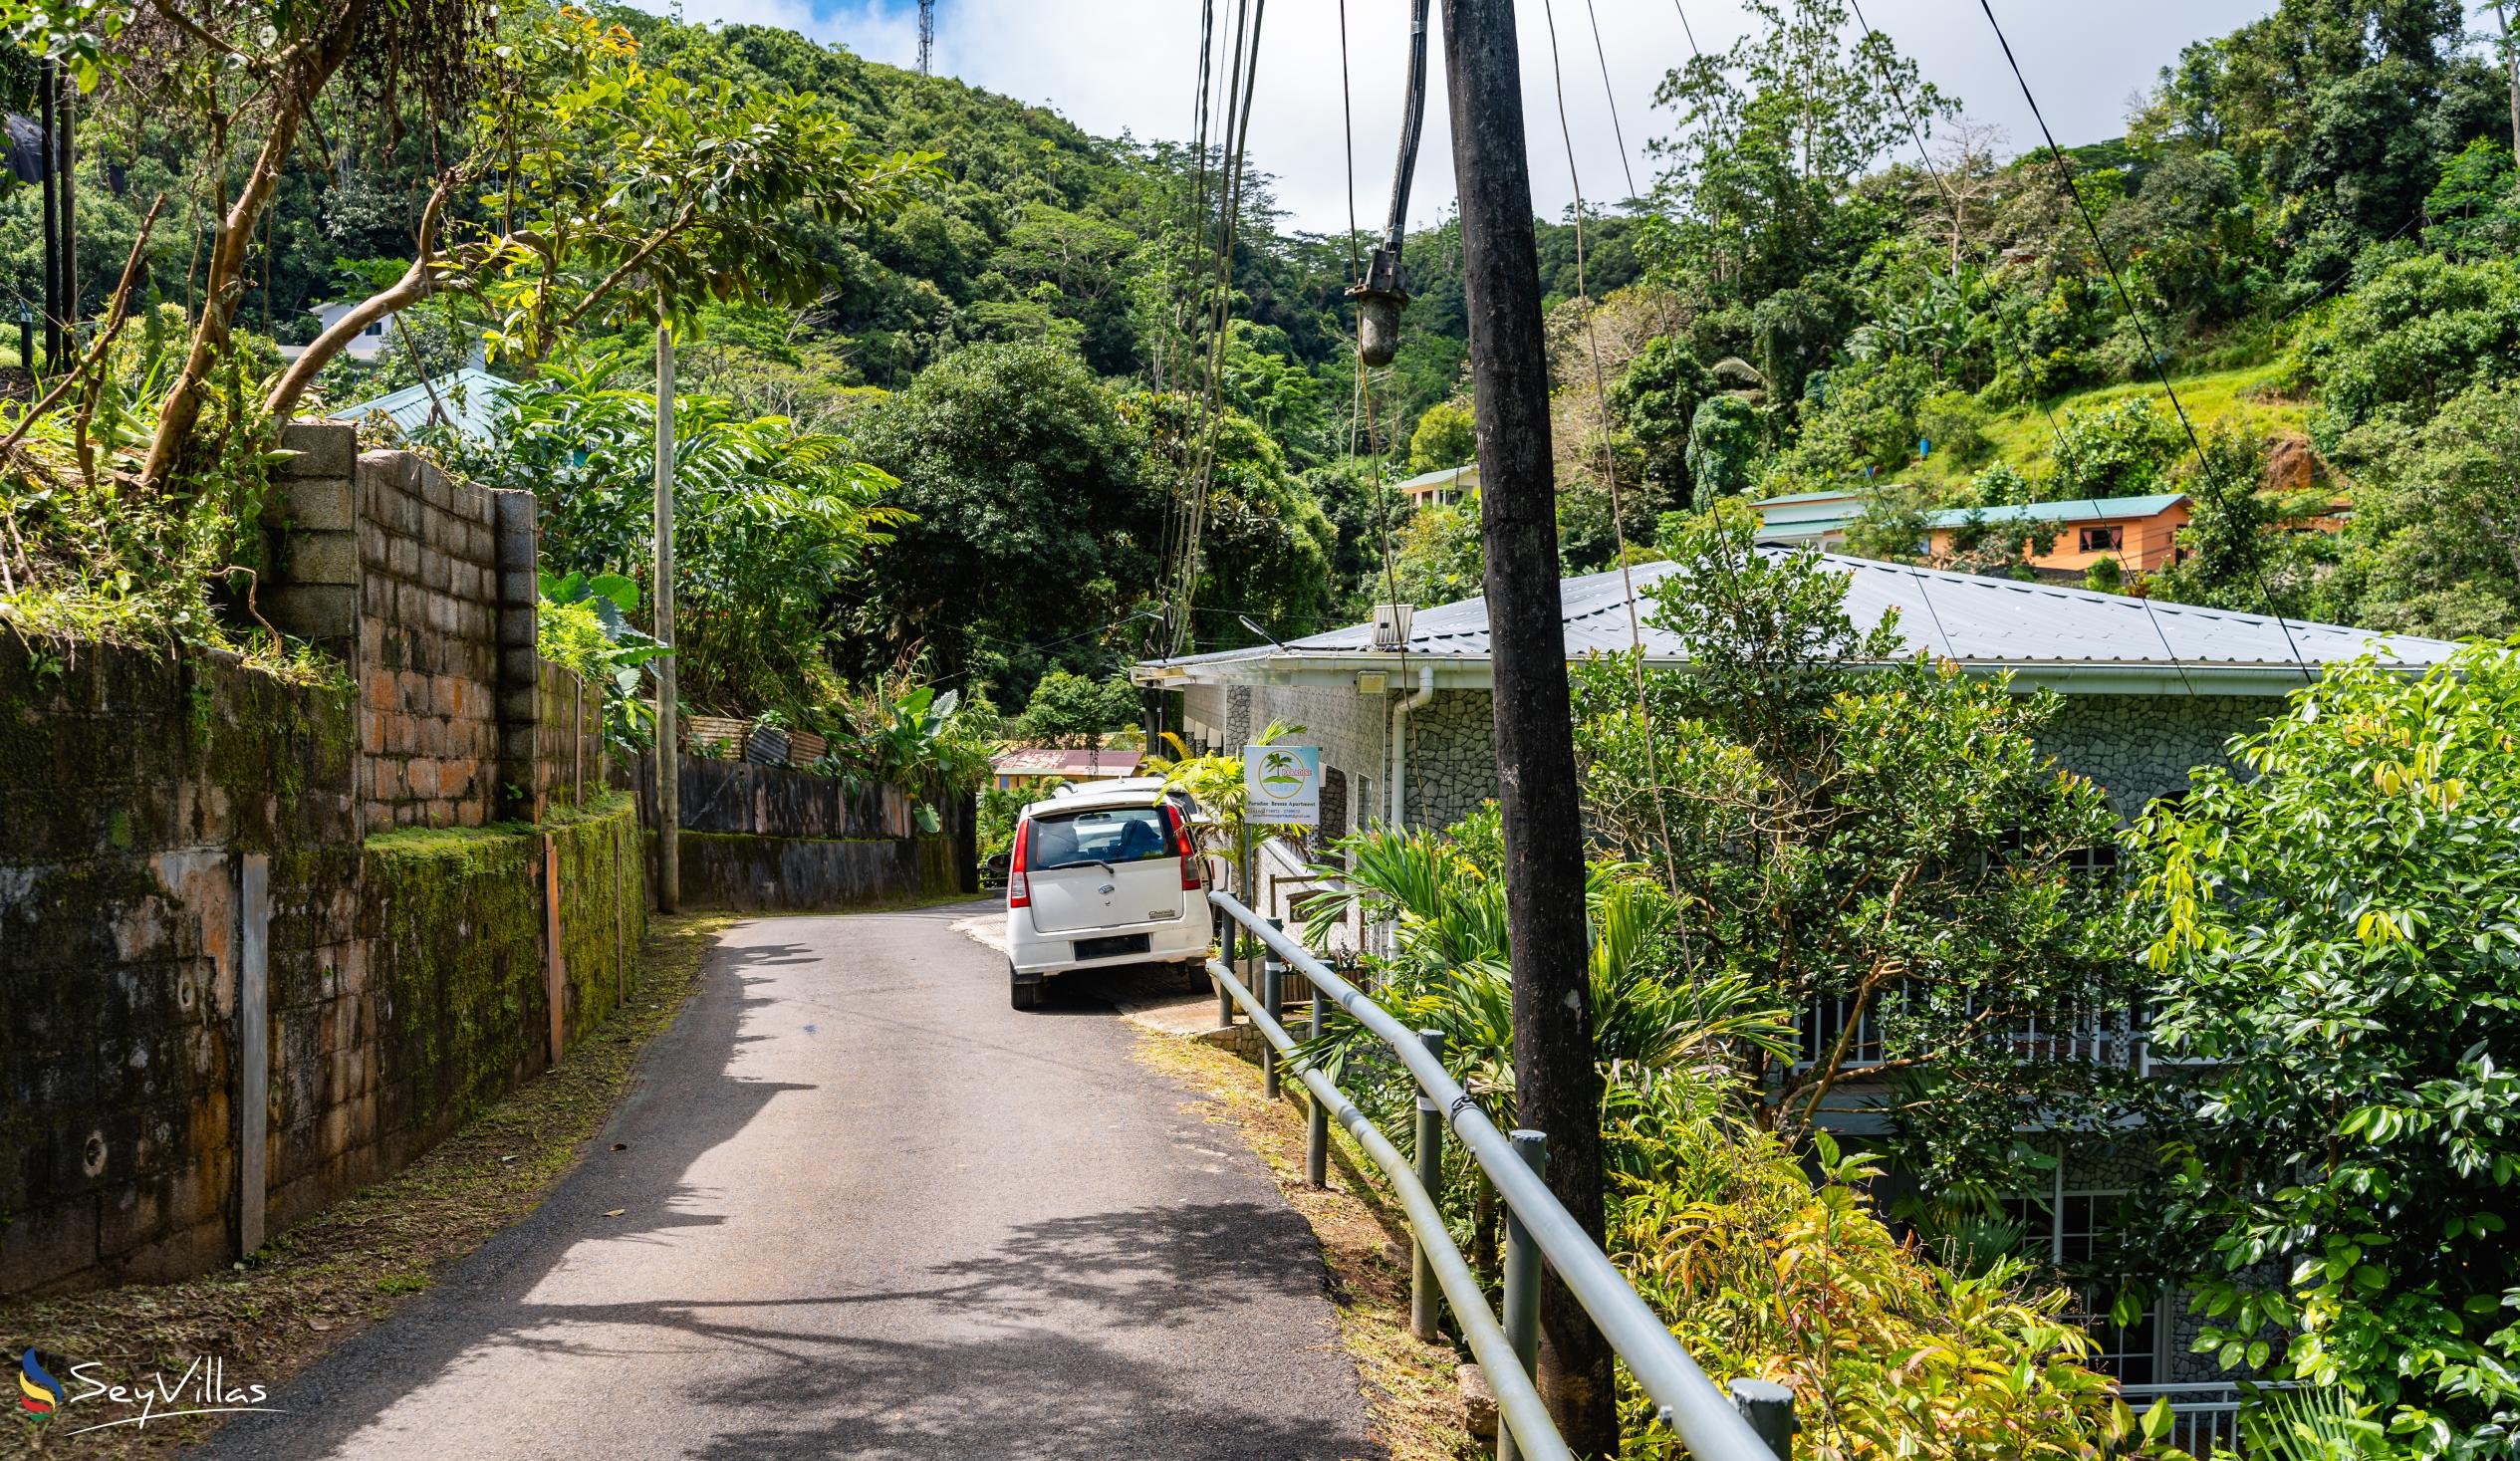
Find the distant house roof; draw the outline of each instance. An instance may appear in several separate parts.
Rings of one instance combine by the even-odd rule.
[[[1956,528],[1974,519],[1986,523],[2017,522],[2115,522],[2155,517],[2190,500],[2187,495],[2174,493],[2111,498],[2002,505],[1970,509],[1944,509],[1925,515],[1928,529]]]
[[[1456,467],[1439,469],[1417,475],[1394,484],[1393,489],[1405,494],[1458,486],[1474,488],[1479,485],[1479,468],[1477,463],[1471,462]]]
[[[1842,531],[1860,514],[1862,494],[1857,488],[1796,493],[1750,503],[1762,521],[1756,537],[1763,543],[1812,543]]]
[[[1145,758],[1139,751],[1108,749],[1011,748],[992,757],[993,774],[1012,777],[1056,777],[1073,780],[1134,777]]]
[[[356,422],[380,411],[407,435],[430,425],[440,405],[459,434],[479,440],[491,439],[508,411],[505,396],[513,383],[482,369],[466,366],[422,384],[414,384],[366,401],[337,408],[329,413],[329,420]]]
[[[1965,575],[1823,553],[1820,562],[1851,580],[1845,607],[1859,628],[1872,626],[1894,609],[1905,652],[1928,650],[1978,674],[2013,672],[2017,683],[2076,693],[2285,693],[2327,665],[2374,653],[2385,662],[2419,668],[2443,660],[2457,647],[2444,641],[2118,596],[2058,585]],[[1136,665],[1135,678],[1147,684],[1212,683],[1352,686],[1359,670],[1432,669],[1437,687],[1482,688],[1491,683],[1489,617],[1482,598],[1416,611],[1405,653],[1375,647],[1372,624],[1360,624],[1294,641]],[[1630,648],[1630,622],[1619,571],[1564,580],[1561,586],[1565,652],[1570,660]],[[1664,665],[1686,664],[1686,646],[1672,633],[1642,624],[1647,661]],[[1638,564],[1632,573],[1639,594],[1680,572],[1675,564]],[[1778,558],[1796,550],[1762,545],[1759,552]]]

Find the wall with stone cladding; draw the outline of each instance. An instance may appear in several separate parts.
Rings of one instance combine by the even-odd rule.
[[[1410,824],[1440,830],[1474,813],[1499,793],[1494,747],[1492,694],[1484,690],[1438,690],[1427,705],[1410,716],[1404,797]]]
[[[2041,747],[2068,768],[2093,779],[2107,791],[2112,808],[2122,818],[2132,820],[2153,799],[2187,789],[2191,767],[2229,765],[2223,747],[2232,736],[2254,729],[2286,706],[2282,697],[2226,695],[2068,695],[2062,696],[2059,713],[2037,738]]]
[[[274,470],[281,497],[270,531],[270,619],[282,629],[330,650],[349,664],[360,689],[361,817],[367,831],[402,826],[478,826],[505,815],[534,816],[538,660],[535,654],[533,501],[529,493],[493,491],[450,479],[433,464],[404,451],[357,453],[355,427],[323,423],[290,426],[284,442],[293,453]]]

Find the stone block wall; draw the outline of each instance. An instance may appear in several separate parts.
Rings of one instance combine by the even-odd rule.
[[[603,734],[603,687],[584,683],[579,675],[563,665],[538,660],[532,760],[535,773],[531,790],[536,821],[552,805],[578,805],[610,786],[610,755]]]
[[[2186,790],[2193,767],[2230,765],[2224,749],[2231,737],[2255,729],[2286,706],[2282,697],[2245,695],[2065,695],[2058,714],[2038,737],[2041,747],[2068,768],[2092,778],[2104,788],[2115,813],[2131,821],[2153,799]]]
[[[532,817],[539,673],[535,644],[534,506],[531,494],[493,491],[450,479],[435,465],[405,451],[357,453],[354,426],[303,422],[289,428],[284,443],[293,453],[274,470],[280,501],[271,517],[269,616],[277,626],[331,651],[349,665],[360,690],[361,824],[370,831],[408,826],[478,826],[506,815]]]
[[[355,704],[340,688],[282,682],[222,655],[177,659],[135,648],[0,638],[0,1292],[68,1286],[100,1273],[151,1279],[195,1273],[233,1255],[241,869],[246,856],[268,858],[270,979],[293,989],[316,988],[356,961],[350,902],[358,861],[355,804],[350,794]]]
[[[338,683],[286,681],[225,656],[0,638],[0,1295],[184,1276],[222,1264],[273,1231],[406,1162],[460,1119],[544,1066],[617,1005],[645,917],[645,872],[631,799],[594,798],[562,824],[540,829],[409,829],[363,839],[362,702]]]

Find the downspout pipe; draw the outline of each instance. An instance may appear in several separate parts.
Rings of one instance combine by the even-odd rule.
[[[1410,713],[1427,705],[1435,690],[1434,670],[1431,665],[1421,664],[1418,669],[1418,684],[1414,691],[1393,702],[1390,714],[1391,758],[1389,785],[1389,822],[1394,829],[1405,828],[1405,792],[1407,769],[1407,727]]]

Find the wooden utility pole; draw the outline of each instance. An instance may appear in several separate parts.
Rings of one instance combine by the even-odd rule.
[[[1445,51],[1467,303],[1486,561],[1485,585],[1493,657],[1493,716],[1502,816],[1513,998],[1517,1125],[1547,1133],[1549,1186],[1597,1243],[1603,1238],[1605,1201],[1600,1140],[1601,1084],[1595,1065],[1587,973],[1586,878],[1559,581],[1548,379],[1513,0],[1445,0]],[[1542,1293],[1543,1389],[1577,1455],[1614,1453],[1619,1445],[1611,1350],[1565,1286],[1552,1273]]]
[[[674,454],[674,358],[669,314],[660,290],[656,342],[654,496],[654,620],[656,637],[670,650],[674,643],[673,472]],[[661,912],[676,912],[679,899],[678,828],[678,752],[677,661],[670,651],[651,661],[658,669],[655,764],[656,788],[657,906]]]
[[[2492,0],[2501,35],[2500,40],[2508,87],[2511,115],[2513,146],[2516,154],[2520,154],[2520,46],[2516,46],[2504,0]]]

